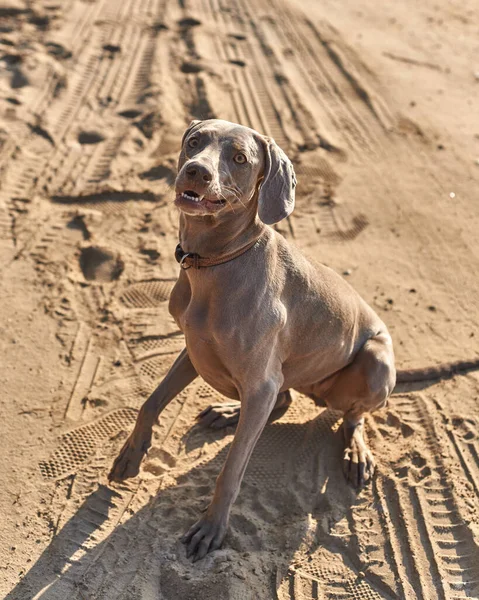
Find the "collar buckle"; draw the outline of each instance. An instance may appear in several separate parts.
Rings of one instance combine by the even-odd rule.
[[[180,268],[183,268],[181,269],[186,270],[190,268],[192,266],[184,262],[186,258],[190,257],[192,255],[189,253],[184,253],[179,262]]]
[[[184,270],[186,270],[193,266],[197,269],[200,269],[199,262],[200,258],[198,254],[194,253],[186,252],[182,249],[180,244],[177,244],[175,251],[175,257],[180,266]],[[186,258],[191,259],[186,263]],[[191,260],[193,260],[193,264],[191,264]]]

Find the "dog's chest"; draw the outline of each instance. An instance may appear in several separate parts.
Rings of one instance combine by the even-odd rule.
[[[180,288],[173,291],[170,301],[170,312],[185,336],[188,354],[197,372],[204,380],[221,393],[234,399],[237,395],[236,389],[231,382],[231,375],[227,366],[228,362],[228,345],[221,334],[221,328],[217,325],[222,319],[217,306],[213,306],[213,302],[208,297],[194,298],[189,288]]]
[[[185,315],[184,320],[185,326],[184,330],[187,348],[189,356],[199,375],[209,384],[215,389],[224,395],[230,398],[237,398],[237,393],[236,388],[232,381],[231,373],[228,367],[228,351],[215,339],[205,321],[198,320],[198,316],[190,313]]]

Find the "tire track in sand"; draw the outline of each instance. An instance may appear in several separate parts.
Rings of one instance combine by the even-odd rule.
[[[16,131],[2,153],[1,161],[11,161],[6,170],[0,192],[0,205],[5,204],[11,224],[9,233],[16,245],[22,231],[19,223],[23,223],[28,212],[34,190],[41,188],[38,184],[43,170],[48,166],[52,153],[51,144],[37,134],[37,128],[32,127]],[[66,35],[68,27],[64,29],[65,39],[72,51],[71,69],[74,73],[81,69],[86,56],[92,50],[85,40],[90,39],[95,20],[106,1],[93,4],[84,4],[80,9],[77,7],[78,14],[69,22],[72,28],[71,35]],[[27,107],[40,123],[44,121],[48,124],[48,134],[56,142],[54,124],[59,111],[59,103],[65,92],[58,92],[58,77],[54,69],[50,68],[44,85],[34,99],[34,103]]]
[[[129,128],[116,113],[121,103],[136,100],[139,93],[146,88],[154,51],[157,32],[150,28],[145,32],[145,22],[152,13],[162,16],[167,4],[159,0],[150,0],[144,3],[131,2],[105,4],[105,11],[99,15],[96,35],[98,43],[90,45],[91,53],[84,74],[76,77],[75,90],[58,120],[58,137],[60,143],[54,156],[50,159],[48,169],[42,174],[41,185],[52,194],[77,195],[86,193],[109,175],[111,165]],[[107,121],[113,119],[115,133],[109,138],[96,144],[81,144],[81,152],[69,139],[73,129],[84,123],[97,122],[99,118]]]
[[[229,103],[232,111],[231,118],[272,136],[292,157],[296,154],[297,171],[300,182],[297,191],[297,211],[287,222],[290,229],[282,233],[297,236],[296,225],[315,237],[319,232],[331,241],[344,242],[355,238],[368,226],[368,218],[363,215],[353,215],[344,204],[339,205],[326,200],[334,195],[334,188],[341,181],[325,155],[331,153],[344,161],[344,153],[330,141],[331,134],[319,132],[316,123],[325,123],[324,114],[319,119],[317,97],[311,93],[308,71],[303,74],[300,85],[296,85],[294,77],[304,69],[303,62],[296,58],[292,52],[289,36],[286,40],[282,31],[262,18],[257,18],[247,5],[238,3],[228,6],[216,0],[202,2],[202,14],[206,15],[205,28],[211,22],[223,33],[212,40],[204,41],[207,34],[201,33],[201,27],[195,27],[189,35],[190,44],[205,51],[210,61],[220,59],[225,66],[222,72],[229,83]],[[311,216],[310,200],[314,202],[315,219]],[[295,23],[302,18],[295,13],[291,17]],[[215,102],[212,96],[207,102],[214,107]],[[318,195],[327,199],[318,202]],[[305,206],[303,197],[310,198]],[[337,123],[337,130],[341,130],[341,124]],[[195,45],[196,37],[201,42]],[[314,150],[314,156],[307,156]]]
[[[382,505],[392,507],[395,503],[398,518],[392,518],[391,543],[400,548],[407,536],[401,534],[402,521],[409,522],[410,548],[402,547],[402,555],[406,569],[407,581],[416,581],[415,591],[421,590],[422,598],[430,598],[434,589],[445,600],[457,600],[470,597],[471,593],[477,592],[479,581],[479,551],[469,528],[465,522],[455,494],[455,487],[445,467],[435,423],[431,417],[433,409],[422,395],[399,395],[395,400],[395,406],[404,423],[423,436],[429,451],[425,463],[430,472],[423,481],[414,481],[409,473],[409,479],[402,484],[392,480],[385,483],[383,489],[378,489],[378,499]]]

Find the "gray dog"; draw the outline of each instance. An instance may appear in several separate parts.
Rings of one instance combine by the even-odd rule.
[[[180,211],[180,243],[175,254],[182,267],[170,299],[169,309],[186,339],[186,345],[166,376],[141,409],[134,429],[115,461],[109,477],[117,482],[138,474],[142,458],[151,444],[152,428],[163,408],[199,374],[212,387],[235,401],[209,407],[198,416],[203,424],[216,428],[238,423],[235,435],[208,509],[183,537],[188,557],[198,560],[219,547],[224,539],[231,509],[256,442],[275,408],[286,408],[291,401],[289,389],[294,389],[343,414],[345,476],[357,488],[371,478],[375,462],[363,438],[364,414],[384,406],[396,383],[393,345],[385,324],[348,284],[330,268],[312,264],[269,225],[282,221],[293,211],[296,180],[292,164],[275,142],[251,129],[224,120],[193,121],[184,134],[176,183],[176,204]],[[453,367],[403,372],[404,380],[449,374]]]

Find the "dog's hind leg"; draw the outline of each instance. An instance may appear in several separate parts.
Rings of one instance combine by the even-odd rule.
[[[229,402],[212,404],[198,414],[197,419],[199,424],[204,427],[209,427],[215,429],[219,429],[238,424],[241,405],[240,401],[233,401]],[[278,394],[277,400],[269,421],[279,418],[285,412],[292,402],[292,398],[288,389]]]
[[[343,467],[346,478],[353,487],[362,487],[371,477],[374,471],[374,460],[371,452],[367,446],[363,436],[364,428],[364,414],[378,409],[384,406],[395,385],[395,375],[394,358],[390,336],[386,333],[381,333],[366,342],[356,355],[352,363],[335,375],[332,384],[323,396],[328,407],[343,412],[343,430],[345,438],[345,445]]]

